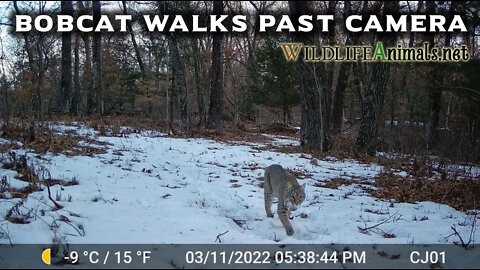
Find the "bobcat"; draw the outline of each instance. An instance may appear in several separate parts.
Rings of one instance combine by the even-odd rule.
[[[289,220],[290,213],[294,205],[300,205],[305,199],[305,184],[299,185],[294,175],[291,174],[286,171],[279,165],[275,164],[270,166],[265,169],[264,180],[264,195],[266,216],[274,218],[274,215],[271,210],[272,203],[273,201],[273,197],[278,197],[278,203],[277,212],[280,220],[285,228],[287,235],[293,235],[294,231]]]

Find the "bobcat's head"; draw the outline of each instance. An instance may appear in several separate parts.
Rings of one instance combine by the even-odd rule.
[[[290,201],[293,205],[300,205],[305,199],[306,194],[305,193],[305,184],[302,185],[293,187],[289,190],[287,192],[287,196],[286,200]]]

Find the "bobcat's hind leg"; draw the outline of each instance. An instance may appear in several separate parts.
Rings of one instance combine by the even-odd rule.
[[[264,175],[264,197],[265,209],[267,217],[269,217],[273,218],[275,216],[274,215],[271,210],[271,208],[273,201],[273,192],[272,187],[270,181],[270,174],[268,168],[267,168]]]
[[[273,218],[274,216],[273,212],[272,214],[271,208],[273,201],[273,196],[272,192],[269,192],[265,190],[264,194],[265,208],[266,213],[267,217],[269,217]]]

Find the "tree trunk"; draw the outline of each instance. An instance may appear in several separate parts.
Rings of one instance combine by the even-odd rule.
[[[213,47],[212,58],[211,79],[211,83],[210,102],[208,120],[208,126],[218,129],[223,129],[223,114],[224,106],[223,71],[223,34],[216,32],[213,35]],[[223,1],[215,1],[213,5],[213,14],[217,15],[221,15],[223,12]]]
[[[45,56],[43,51],[44,41],[45,36],[41,33],[40,32],[36,48],[37,50],[38,57],[37,61],[38,69],[38,78],[36,88],[36,96],[34,100],[34,108],[36,108],[37,114],[40,121],[42,123],[44,119],[43,115],[44,111],[43,104],[43,84],[45,72]]]
[[[204,80],[206,79],[201,77],[201,71],[204,69],[203,64],[203,60],[201,59],[199,46],[198,43],[198,39],[194,37],[191,41],[192,42],[193,60],[194,74],[197,98],[199,124],[203,123],[206,118],[206,106]]]
[[[326,134],[329,134],[332,129],[332,114],[334,87],[334,80],[336,63],[333,61],[329,62],[324,63],[325,83],[325,87],[323,89],[323,95],[324,123],[324,129]],[[330,46],[334,46],[336,43],[336,37],[335,24],[331,23],[333,24],[329,24],[329,30],[327,35],[328,39],[328,43],[326,45]],[[327,10],[328,14],[335,14],[336,6],[338,1],[328,1],[328,8]]]
[[[442,95],[442,90],[437,87],[437,82],[441,80],[441,79],[434,65],[430,64],[429,66],[430,74],[427,78],[428,86],[428,93],[429,115],[429,124],[427,134],[427,141],[429,149],[436,147],[438,139],[438,132],[440,113],[441,109]],[[427,14],[435,14],[436,10],[436,6],[435,2],[431,1],[426,1],[426,8]],[[430,34],[427,36],[427,40],[430,45],[430,51],[435,45],[434,34]],[[449,35],[447,35],[447,41],[449,44],[450,40]]]
[[[364,98],[362,108],[362,119],[360,129],[357,138],[356,143],[359,151],[372,156],[376,154],[379,131],[384,102],[384,98],[390,70],[391,63],[381,62],[372,62],[373,67],[370,81],[366,95]],[[384,14],[394,14],[398,9],[398,2],[385,2]],[[384,42],[384,48],[391,47],[396,42],[396,37],[391,33],[383,38]]]
[[[83,41],[85,49],[85,58],[83,70],[82,82],[83,88],[86,92],[86,104],[85,113],[90,114],[95,106],[95,95],[92,82],[92,56],[91,41],[89,33],[78,33]],[[89,7],[84,5],[84,1],[77,1],[77,12],[79,16],[84,15],[89,15]],[[87,0],[85,3],[89,3]]]
[[[174,78],[175,91],[178,96],[177,103],[180,110],[180,115],[181,125],[184,130],[190,129],[190,122],[188,108],[188,94],[187,81],[185,67],[182,56],[180,54],[177,39],[173,33],[167,35],[170,53],[170,62],[171,60],[173,78]]]
[[[326,63],[326,64],[323,69],[323,70],[326,74],[325,75],[326,82],[324,86],[322,91],[323,93],[323,108],[325,132],[329,133],[332,128],[331,116],[332,110],[332,105],[333,79],[335,71],[335,64],[336,63],[332,62],[330,63]],[[318,70],[317,73],[318,75]]]
[[[236,74],[234,69],[235,65],[233,63],[233,56],[229,55],[226,59],[225,68],[224,75],[225,73],[225,78],[229,78],[225,86],[227,89],[231,89],[233,96],[233,103],[231,100],[230,102],[233,107],[233,123],[238,124],[240,120],[239,103],[239,98],[238,89],[236,86],[238,74]],[[228,38],[227,36],[225,43],[226,42],[229,49],[234,47],[233,43],[234,39],[232,37]],[[225,98],[229,101],[228,97]]]
[[[104,106],[103,93],[101,81],[102,76],[101,71],[101,41],[102,37],[101,32],[94,32],[93,37],[93,44],[92,48],[93,52],[93,89],[96,97],[95,100],[96,105],[94,109],[99,113],[103,114],[104,110]],[[101,15],[101,5],[100,1],[92,1],[94,28],[98,25]]]
[[[5,118],[4,120],[7,122],[8,122],[9,116],[9,111],[8,92],[8,82],[6,76],[4,61],[2,59],[1,63],[2,73],[2,80],[3,100],[4,98],[3,105],[3,110],[2,112]],[[2,46],[2,56],[4,52]]]
[[[337,134],[341,132],[343,124],[343,119],[344,95],[351,68],[351,63],[340,62],[340,68],[334,95],[332,113],[332,133]]]
[[[300,138],[301,146],[316,148],[323,152],[325,136],[322,111],[321,90],[318,86],[316,79],[315,68],[313,63],[305,63],[301,57],[294,63],[299,80],[301,95],[301,121]],[[311,14],[311,1],[289,1],[289,6],[291,14],[295,17],[297,17],[303,14]],[[304,44],[313,44],[313,40],[311,39],[311,35],[303,35],[297,34],[295,37],[296,42],[300,42]]]
[[[58,105],[61,112],[65,113],[69,112],[71,103],[70,99],[72,88],[72,59],[71,55],[72,39],[71,41],[72,35],[70,31],[62,33],[62,52],[61,69],[60,92],[59,101]],[[61,1],[61,14],[73,16],[73,6],[72,1]]]
[[[333,103],[331,119],[332,134],[337,134],[341,132],[343,124],[344,110],[344,94],[347,84],[349,78],[350,72],[352,65],[351,63],[341,62],[340,64],[338,76],[333,99]],[[351,13],[351,5],[350,1],[344,1],[344,14],[343,16],[345,20]],[[345,45],[351,45],[350,36],[347,36],[346,40]]]
[[[88,115],[92,112],[95,105],[95,94],[93,86],[92,77],[93,74],[92,69],[92,59],[91,40],[89,35],[83,34],[81,36],[84,42],[85,50],[85,59],[83,76],[82,80],[85,88],[87,92],[87,106],[86,111]]]
[[[80,91],[81,87],[80,80],[80,60],[79,53],[80,39],[80,35],[78,32],[76,35],[74,50],[74,87],[71,104],[70,111],[71,114],[77,114],[78,112],[80,100]]]
[[[438,140],[438,130],[442,99],[442,93],[441,89],[437,88],[434,81],[430,79],[429,90],[429,100],[428,98],[429,106],[429,122],[430,124],[428,128],[428,136],[427,134],[428,142],[428,148],[430,149],[436,147]],[[437,76],[433,77],[436,78]]]
[[[175,82],[173,74],[170,80],[171,81],[171,85],[170,89],[167,83],[166,94],[166,106],[167,116],[168,122],[172,123],[174,121],[175,117],[175,102],[174,102],[176,99],[172,93],[173,92],[175,92]],[[172,75],[173,73],[173,67],[172,69]]]
[[[384,102],[384,93],[386,89],[390,67],[388,63],[373,63],[372,77],[363,102],[362,111],[362,119],[360,129],[357,138],[357,145],[360,151],[372,156],[375,155],[377,148],[377,141],[378,133]]]

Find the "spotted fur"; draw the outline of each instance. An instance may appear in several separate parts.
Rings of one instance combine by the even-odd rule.
[[[282,166],[276,164],[270,166],[265,169],[264,180],[264,198],[266,215],[273,218],[274,214],[272,213],[271,208],[273,202],[273,198],[277,196],[278,200],[277,213],[286,231],[287,235],[294,235],[294,230],[289,221],[290,213],[293,210],[294,206],[301,204],[305,199],[305,184],[300,185],[294,176],[283,169]]]

